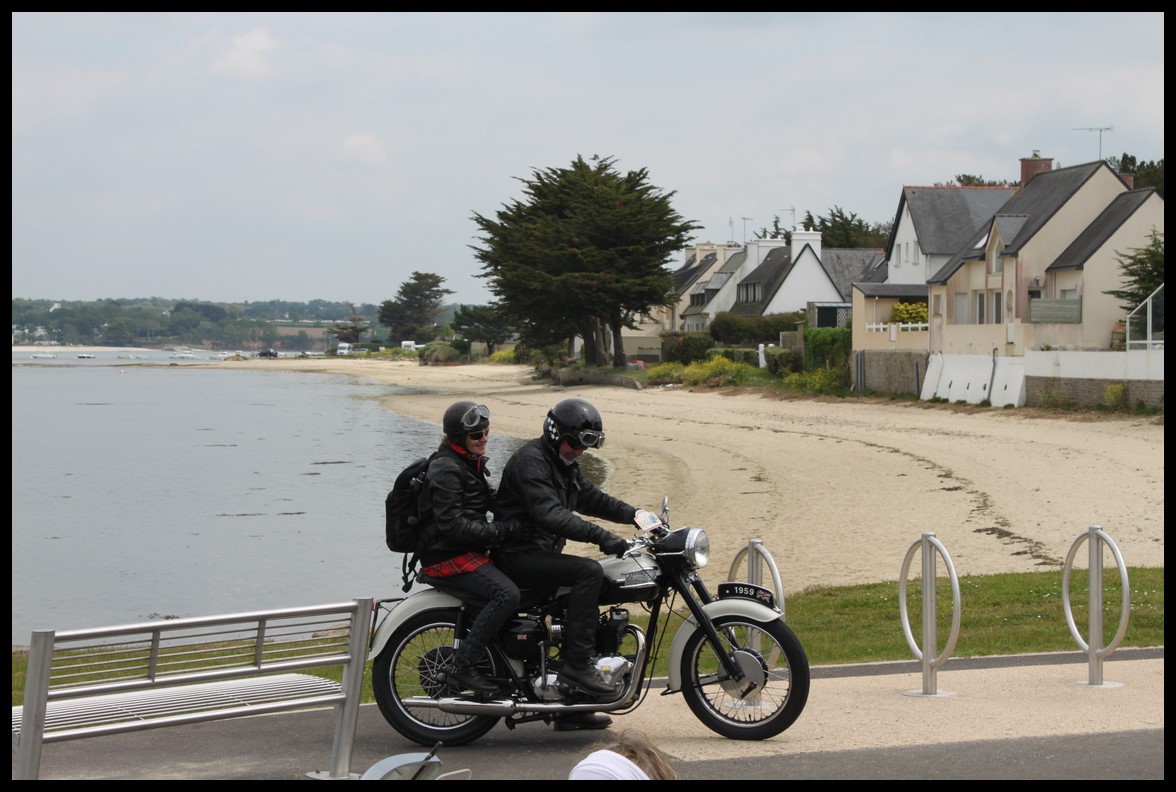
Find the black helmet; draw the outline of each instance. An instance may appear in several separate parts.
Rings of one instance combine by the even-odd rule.
[[[457,402],[448,407],[443,416],[443,432],[450,441],[460,443],[468,433],[489,427],[490,415],[489,408],[485,405],[466,400]]]
[[[579,398],[570,398],[559,402],[548,412],[544,427],[544,436],[551,445],[558,445],[562,439],[567,439],[573,448],[599,448],[603,446],[605,435],[600,414],[596,408],[588,402]]]

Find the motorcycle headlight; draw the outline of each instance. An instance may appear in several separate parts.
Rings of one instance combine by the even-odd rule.
[[[691,528],[687,534],[685,552],[685,556],[691,563],[700,568],[706,566],[709,560],[709,539],[704,529],[698,528]]]

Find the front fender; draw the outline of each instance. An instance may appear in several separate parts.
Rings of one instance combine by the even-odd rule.
[[[732,599],[715,600],[703,606],[704,613],[712,620],[722,616],[735,615],[754,621],[767,623],[781,619],[781,614],[777,611],[752,600],[730,598]],[[684,622],[675,635],[670,650],[668,666],[668,678],[667,691],[678,692],[682,687],[681,665],[686,643],[697,627],[697,621],[692,617]]]
[[[373,636],[369,651],[369,659],[378,656],[385,646],[392,633],[404,622],[422,612],[437,609],[451,609],[461,607],[461,602],[456,597],[432,588],[428,588],[415,593],[392,608],[378,625]]]

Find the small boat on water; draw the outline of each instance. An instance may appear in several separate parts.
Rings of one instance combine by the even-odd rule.
[[[79,353],[77,356],[78,359],[95,359],[95,355],[88,353]]]
[[[169,357],[173,359],[186,359],[190,360],[196,358],[196,354],[190,350],[180,350],[170,354]]]
[[[30,355],[30,359],[56,359],[56,354],[50,353],[34,353]]]

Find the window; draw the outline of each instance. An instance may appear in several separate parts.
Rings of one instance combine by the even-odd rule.
[[[967,305],[967,294],[964,292],[958,292],[954,294],[953,305],[953,313],[952,324],[968,324]]]
[[[942,295],[933,295],[933,307],[932,314],[935,316],[942,316]]]
[[[1060,289],[1060,298],[1064,300],[1075,300],[1079,299],[1078,291],[1075,287],[1070,289]]]
[[[992,319],[993,323],[1002,323],[1002,296],[1001,292],[997,291],[992,293]]]
[[[976,305],[976,323],[983,324],[986,322],[985,306],[985,292],[979,292],[976,296],[977,300]]]
[[[995,274],[1003,272],[1003,260],[1000,256],[996,245],[993,246],[989,253],[988,270],[989,274]]]

